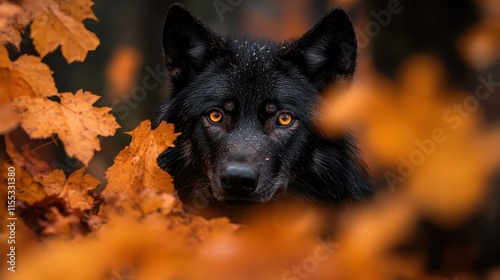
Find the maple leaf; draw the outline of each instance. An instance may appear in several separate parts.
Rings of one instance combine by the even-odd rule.
[[[3,121],[0,125],[0,134],[8,133],[18,126],[20,119],[18,115],[13,109],[9,102],[20,96],[45,97],[54,95],[58,92],[53,79],[51,70],[46,64],[42,63],[40,58],[34,56],[24,55],[20,57],[14,62],[10,61],[7,49],[0,45],[0,92],[3,92],[0,96],[0,112]]]
[[[62,198],[69,203],[70,207],[85,210],[91,209],[93,204],[93,196],[88,192],[94,189],[99,185],[99,181],[90,175],[85,173],[85,169],[83,168],[72,173],[67,179],[63,171],[59,169],[43,176],[38,176],[34,179],[43,185],[46,193],[51,196],[56,196]]]
[[[87,0],[55,0],[59,5],[60,10],[74,18],[75,20],[82,21],[86,19],[92,19],[98,21],[91,7],[95,4],[91,1]]]
[[[151,130],[151,125],[149,119],[141,123],[136,129],[128,134],[132,136],[131,144],[121,151],[115,159],[114,164],[107,170],[106,177],[109,183],[103,193],[107,194],[115,192],[121,192],[137,194],[145,188],[156,190],[161,190],[169,192],[173,191],[172,177],[157,166],[157,157],[169,147],[173,147],[173,142],[178,135],[174,133],[174,129],[173,125],[162,122],[156,130]]]
[[[31,138],[47,138],[56,133],[63,143],[67,154],[72,157],[76,157],[87,166],[94,154],[94,150],[100,151],[100,144],[97,135],[106,136],[112,136],[119,126],[114,117],[109,113],[111,109],[106,107],[102,108],[96,108],[92,106],[99,98],[99,96],[80,90],[74,95],[70,93],[64,93],[57,95],[61,101],[60,103],[44,98],[40,98],[20,97],[13,102],[14,105],[20,113],[22,121],[21,126]]]
[[[31,25],[31,35],[33,39],[34,45],[39,54],[43,57],[48,53],[53,51],[59,46],[61,46],[62,53],[65,58],[70,63],[74,61],[83,61],[89,51],[95,50],[99,44],[99,40],[95,34],[87,30],[81,20],[88,18],[96,19],[90,8],[93,2],[88,1],[61,1],[45,0],[42,5],[38,4],[40,7],[35,13],[34,19]],[[30,1],[33,5],[35,0]]]

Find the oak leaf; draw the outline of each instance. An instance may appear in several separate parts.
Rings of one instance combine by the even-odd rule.
[[[108,169],[106,176],[108,180],[108,184],[103,193],[108,194],[115,192],[122,192],[134,194],[140,193],[144,188],[169,192],[173,192],[173,185],[171,176],[167,173],[159,168],[157,164],[157,157],[169,147],[173,147],[173,142],[178,134],[174,133],[174,129],[173,125],[162,122],[156,130],[151,130],[151,125],[149,119],[141,123],[136,129],[128,134],[132,136],[131,144],[121,151],[115,159],[113,166]]]
[[[94,154],[94,150],[100,151],[99,135],[104,136],[112,136],[119,126],[115,119],[109,112],[111,108],[96,108],[92,106],[100,97],[81,90],[74,95],[70,93],[64,93],[57,95],[60,99],[60,103],[52,101],[46,98],[40,98],[20,97],[13,102],[14,105],[20,113],[22,121],[21,126],[31,138],[47,138],[57,133],[59,138],[63,142],[66,152],[69,156],[78,158],[87,166]]]
[[[99,185],[99,181],[90,175],[85,173],[85,169],[82,168],[74,172],[67,178],[63,171],[59,169],[55,170],[47,175],[34,177],[36,178],[34,179],[43,185],[46,193],[51,196],[56,196],[62,198],[67,201],[71,208],[77,208],[83,210],[91,209],[93,204],[93,196],[88,192],[94,189]]]

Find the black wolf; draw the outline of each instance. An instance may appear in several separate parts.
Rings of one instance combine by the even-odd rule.
[[[158,157],[158,165],[172,175],[180,199],[190,208],[208,216],[234,214],[241,206],[269,204],[274,201],[289,200],[331,206],[361,202],[371,193],[366,172],[353,139],[350,135],[327,136],[317,132],[317,107],[324,97],[321,92],[328,84],[349,82],[355,70],[357,57],[357,41],[349,16],[341,9],[332,9],[308,32],[299,39],[279,43],[266,40],[239,37],[221,36],[213,32],[183,6],[175,3],[167,13],[163,34],[165,61],[172,87],[171,97],[160,109],[154,127],[164,120],[175,125],[177,131],[182,133],[175,142],[176,147],[167,150]]]

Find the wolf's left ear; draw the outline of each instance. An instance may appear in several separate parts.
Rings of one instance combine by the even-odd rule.
[[[291,42],[289,46],[283,51],[282,58],[286,61],[297,65],[302,72],[308,77],[315,86],[318,91],[323,89],[330,82],[344,78],[348,78],[353,75],[356,67],[357,55],[357,39],[350,19],[346,12],[340,8],[336,8],[327,13],[314,27],[300,38]]]
[[[180,4],[173,4],[167,13],[163,31],[163,44],[165,59],[165,65],[175,86],[179,85],[193,77],[198,72],[202,70],[210,59],[217,55],[217,51],[222,48],[222,41],[219,36],[214,33],[210,30],[195,16],[184,6]]]

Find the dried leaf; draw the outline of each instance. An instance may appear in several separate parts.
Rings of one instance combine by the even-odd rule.
[[[55,0],[59,5],[60,10],[66,14],[74,18],[75,20],[80,21],[87,19],[97,20],[96,16],[92,10],[93,2],[88,0]]]
[[[3,92],[0,96],[0,102],[1,114],[3,115],[2,122],[0,126],[0,133],[4,134],[10,132],[18,125],[20,120],[18,114],[15,113],[9,102],[20,96],[41,97],[46,97],[56,95],[58,91],[55,86],[55,83],[52,77],[52,72],[46,64],[42,63],[40,58],[33,56],[24,55],[20,57],[15,62],[10,61],[6,47],[0,46],[0,92]]]
[[[93,196],[88,192],[98,187],[99,181],[90,175],[84,173],[85,169],[81,169],[76,171],[67,178],[63,171],[58,169],[47,175],[36,177],[36,180],[43,185],[47,194],[51,196],[57,196],[62,198],[69,203],[71,208],[85,210],[91,209],[93,205]]]
[[[78,158],[87,166],[94,154],[94,150],[100,151],[99,135],[104,136],[112,136],[119,127],[115,119],[109,112],[111,108],[96,108],[91,105],[99,99],[99,97],[88,92],[84,92],[81,90],[74,95],[70,93],[64,93],[57,95],[61,100],[61,104],[45,98],[36,98],[20,97],[13,103],[21,115],[22,121],[21,125],[31,138],[47,138],[54,134],[58,134],[59,139],[64,143],[66,153],[70,156]]]
[[[156,190],[171,192],[173,191],[172,179],[169,174],[159,168],[157,164],[157,157],[169,147],[173,147],[173,142],[178,134],[175,134],[173,125],[164,122],[155,130],[151,130],[150,121],[148,120],[142,122],[135,130],[129,133],[132,137],[132,143],[121,151],[115,159],[113,166],[109,168],[106,174],[108,181],[108,185],[103,193],[108,194],[115,192],[122,192],[135,194],[139,193],[145,188]]]
[[[21,35],[20,31],[31,21],[31,34],[35,47],[39,54],[43,57],[48,53],[54,51],[57,47],[61,46],[63,55],[69,63],[76,61],[83,61],[89,51],[95,50],[99,44],[99,40],[95,34],[87,30],[82,22],[84,19],[90,19],[97,20],[91,8],[94,2],[87,0],[70,1],[66,0],[47,0],[43,1],[33,0],[26,0],[21,3],[22,6],[13,3],[5,2],[0,2],[0,42],[2,45],[6,43],[12,43],[19,48],[21,40]]]
[[[43,57],[50,52],[54,51],[59,46],[61,46],[62,54],[69,63],[76,61],[83,61],[86,57],[88,52],[96,49],[99,44],[99,40],[95,34],[87,30],[81,21],[81,18],[89,17],[88,12],[85,8],[80,11],[82,13],[77,13],[78,10],[74,10],[71,14],[65,14],[55,2],[48,0],[46,4],[40,12],[35,18],[31,26],[31,33],[35,47],[39,54]],[[64,6],[66,10],[71,7],[69,4]]]

